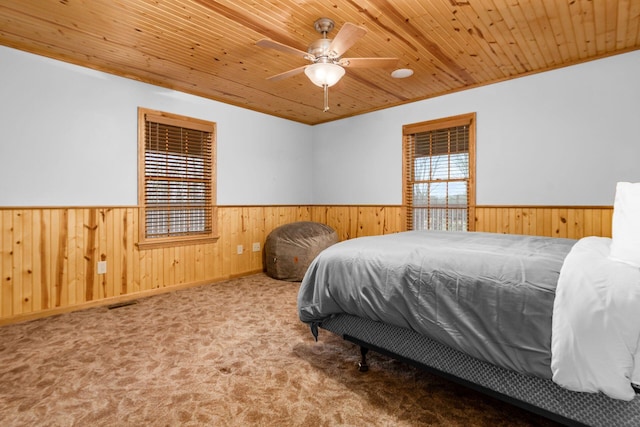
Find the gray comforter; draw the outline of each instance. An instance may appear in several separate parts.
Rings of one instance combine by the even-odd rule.
[[[410,231],[401,233],[347,240],[325,249],[311,264],[302,281],[298,297],[299,319],[315,327],[330,315],[345,313],[412,329],[475,357],[512,370],[551,379],[550,361],[551,321],[556,284],[565,257],[576,241],[565,239],[469,232]]]

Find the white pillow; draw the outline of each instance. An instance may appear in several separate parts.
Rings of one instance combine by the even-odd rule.
[[[616,188],[612,226],[612,240],[609,258],[613,260],[623,262],[636,267],[640,267],[640,183],[618,182]]]

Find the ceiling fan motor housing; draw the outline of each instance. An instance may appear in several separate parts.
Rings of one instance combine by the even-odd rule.
[[[308,46],[308,53],[315,57],[314,63],[333,63],[338,57],[337,53],[329,50],[331,45],[332,39],[327,38],[327,34],[334,28],[335,24],[333,20],[329,18],[324,17],[317,19],[314,23],[314,27],[316,31],[322,34],[323,38],[315,41]]]
[[[333,39],[323,38],[324,39],[319,39],[311,43],[308,48],[308,53],[317,59],[315,62],[326,63],[330,63],[337,59],[337,55],[329,50],[332,40]]]

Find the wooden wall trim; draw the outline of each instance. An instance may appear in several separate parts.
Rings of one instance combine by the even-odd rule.
[[[477,205],[477,207],[482,208],[511,208],[516,209],[520,208],[539,209],[545,208],[554,209],[552,208],[559,209],[613,209],[613,205]]]
[[[306,207],[310,208],[339,207],[372,207],[376,208],[385,207],[389,208],[396,207],[407,207],[406,205],[400,204],[332,204],[328,205],[324,204],[279,204],[257,205],[239,205],[232,204],[228,205],[216,205],[220,208],[248,208],[259,207],[263,208],[284,207]],[[30,210],[53,209],[89,209],[93,208],[98,209],[137,208],[140,206],[134,205],[84,205],[82,206],[0,206],[0,211],[5,210]],[[613,205],[511,205],[507,204],[493,205],[480,205],[475,206],[482,208],[569,208],[592,209],[596,208],[600,209],[613,208]]]
[[[258,272],[263,270],[262,251],[254,252],[250,248],[257,241],[262,249],[269,233],[278,226],[297,221],[317,221],[335,228],[340,240],[404,231],[404,207],[399,205],[280,205],[276,206],[219,206],[218,211],[220,238],[215,242],[141,250],[136,247],[138,232],[138,207],[0,208],[0,325],[84,308],[113,303]],[[613,207],[477,206],[475,218],[476,231],[576,238],[593,235],[610,237]],[[97,261],[107,261],[107,274],[97,274]],[[237,245],[244,245],[244,254],[237,255]]]

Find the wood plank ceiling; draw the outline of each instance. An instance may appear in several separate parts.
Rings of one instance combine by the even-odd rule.
[[[482,85],[591,60],[640,48],[640,0],[308,0],[0,0],[0,44],[22,50],[308,124],[316,124]],[[346,21],[368,29],[368,33],[347,51],[347,57],[398,57],[397,67],[414,69],[414,75],[405,79],[395,79],[390,76],[391,69],[348,69],[344,78],[329,90],[329,111],[323,112],[323,89],[313,85],[303,73],[278,81],[266,80],[271,76],[308,64],[304,58],[256,46],[257,41],[266,37],[303,51],[320,36],[312,26],[320,16],[335,20],[335,28],[327,37],[333,38]]]

